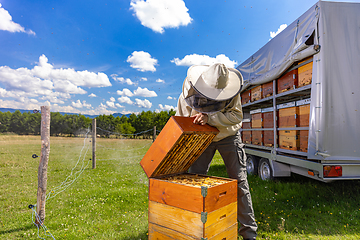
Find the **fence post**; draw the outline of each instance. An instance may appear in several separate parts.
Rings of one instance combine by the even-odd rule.
[[[36,218],[36,225],[43,224],[45,219],[45,203],[46,199],[47,177],[47,170],[49,158],[50,148],[50,106],[41,106],[41,150],[40,161],[38,171],[38,179],[37,202],[37,213],[39,217],[40,222]]]
[[[154,126],[153,139],[153,143],[155,141],[156,135],[156,126]]]
[[[95,169],[96,167],[96,119],[95,117],[92,121],[92,169]]]

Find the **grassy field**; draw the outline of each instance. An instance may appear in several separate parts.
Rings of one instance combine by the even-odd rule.
[[[27,205],[36,204],[38,158],[32,158],[33,154],[40,155],[40,136],[0,135],[0,175],[1,179],[0,192],[0,239],[125,239],[147,239],[148,179],[138,163],[151,144],[151,140],[97,139],[97,169],[91,169],[91,143],[83,138],[51,138],[51,145],[47,191],[50,195],[46,203],[46,217],[45,222],[48,232],[39,231],[33,223],[32,211]],[[360,181],[349,181],[326,184],[298,176],[266,183],[255,176],[248,176],[258,226],[259,239],[360,239]],[[210,170],[209,175],[226,177],[225,168],[220,157],[216,155]]]

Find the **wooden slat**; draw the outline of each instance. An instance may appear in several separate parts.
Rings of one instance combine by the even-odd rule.
[[[232,225],[232,226],[211,238],[207,239],[210,240],[237,240],[238,238],[238,224],[236,223]]]
[[[166,228],[152,223],[149,223],[149,229],[148,233],[149,233],[148,239],[151,240],[196,240],[199,238],[195,238],[190,236],[183,233],[178,232],[173,230],[173,229]]]
[[[198,238],[194,238],[186,234],[175,231],[174,230],[162,227],[155,224],[149,223],[149,240],[202,240]],[[238,235],[237,230],[237,222],[227,229],[208,239],[209,240],[236,240]]]

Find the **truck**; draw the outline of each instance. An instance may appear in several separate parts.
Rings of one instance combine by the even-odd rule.
[[[241,97],[244,117],[243,126],[240,130],[247,158],[247,173],[252,174],[258,174],[261,179],[266,180],[281,177],[289,177],[293,173],[301,175],[324,182],[360,179],[360,3],[354,3],[319,1],[251,56],[236,68],[242,73],[244,81]]]

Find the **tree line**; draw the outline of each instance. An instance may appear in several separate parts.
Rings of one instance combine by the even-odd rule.
[[[134,138],[138,136],[149,138],[153,135],[153,131],[147,131],[155,126],[158,131],[162,129],[171,116],[176,115],[174,110],[169,111],[162,111],[158,113],[151,111],[144,111],[137,115],[133,113],[128,117],[124,115],[115,117],[112,115],[100,115],[96,117],[97,134],[103,137],[110,137],[111,135],[125,137]],[[35,113],[27,112],[21,113],[18,109],[14,113],[8,112],[0,112],[0,133],[7,133],[9,132],[21,135],[40,135],[41,113]],[[57,112],[51,112],[50,121],[50,132],[51,136],[78,136],[84,133],[84,129],[91,129],[92,119],[80,114],[61,114]]]

